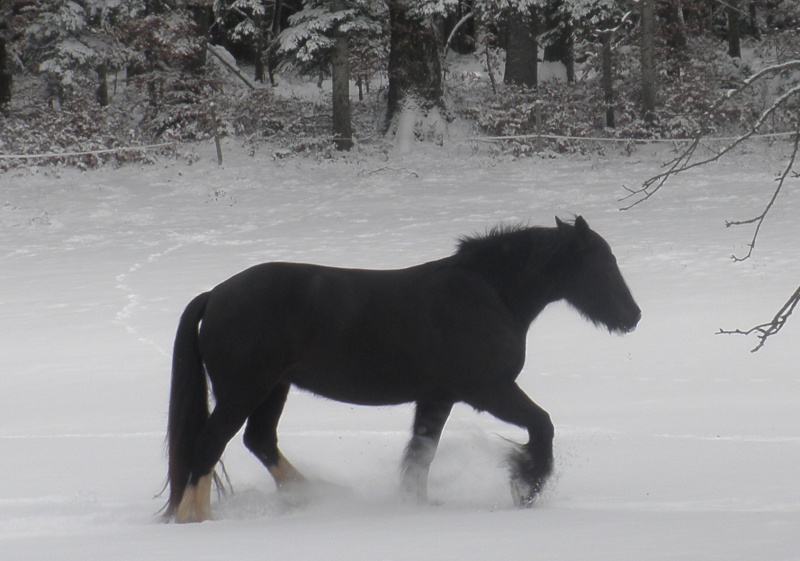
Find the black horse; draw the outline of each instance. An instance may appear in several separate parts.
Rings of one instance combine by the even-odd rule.
[[[332,399],[366,406],[417,402],[412,434],[403,459],[403,488],[423,501],[427,495],[427,475],[446,419],[457,401],[528,430],[529,443],[517,446],[509,459],[513,495],[517,505],[531,506],[552,471],[554,427],[547,412],[528,398],[515,382],[524,364],[527,332],[532,321],[550,302],[565,299],[589,320],[616,332],[632,332],[642,315],[623,279],[608,243],[579,217],[571,225],[556,219],[557,227],[497,227],[485,236],[463,238],[453,256],[401,270],[358,270],[289,263],[267,263],[247,269],[191,300],[181,317],[174,345],[168,426],[169,498],[165,517],[182,522],[202,521],[210,517],[210,490],[214,468],[229,441],[245,423],[244,442],[269,470],[278,488],[304,478],[278,450],[276,428],[291,385]],[[211,383],[216,406],[209,413],[207,376]]]

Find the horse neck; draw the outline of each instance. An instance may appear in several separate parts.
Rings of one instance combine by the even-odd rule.
[[[559,292],[559,280],[554,273],[552,264],[564,250],[565,240],[555,228],[541,228],[531,232],[531,244],[522,259],[517,252],[509,253],[506,262],[496,254],[490,257],[488,253],[482,258],[475,255],[469,267],[482,276],[493,288],[518,323],[526,329],[547,305],[562,298]]]

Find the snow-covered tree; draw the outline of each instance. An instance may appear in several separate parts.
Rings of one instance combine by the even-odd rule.
[[[194,36],[190,15],[183,9],[184,3],[177,0],[53,0],[20,7],[26,16],[25,26],[21,33],[22,39],[17,47],[19,57],[28,70],[44,76],[48,84],[49,95],[60,102],[79,93],[83,95],[95,90],[100,101],[106,101],[105,75],[126,68],[130,72],[149,71],[165,67],[189,68],[203,48]]]
[[[235,44],[244,45],[253,53],[254,71],[254,80],[261,82],[265,82],[265,64],[267,44],[270,40],[271,26],[267,23],[272,21],[275,10],[279,9],[278,2],[262,0],[214,0],[214,11],[218,23],[227,30],[228,39]]]
[[[306,73],[313,73],[321,76],[330,72],[332,79],[332,107],[333,135],[338,149],[348,149],[353,145],[349,96],[350,68],[352,60],[361,73],[370,60],[381,56],[383,42],[383,27],[379,20],[383,7],[373,0],[305,0],[303,10],[289,18],[290,27],[283,31],[278,38],[280,54],[286,56],[287,63]],[[351,46],[356,46],[359,57],[351,57]]]
[[[455,2],[450,0],[385,0],[389,10],[390,40],[388,75],[387,109],[383,128],[386,133],[393,135],[397,145],[403,150],[408,149],[414,139],[427,139],[443,143],[446,125],[442,113],[444,106],[440,51],[441,39],[438,21]]]
[[[504,82],[534,86],[538,83],[537,61],[544,58],[548,51],[562,51],[557,58],[567,66],[569,81],[574,80],[574,45],[593,35],[601,28],[607,28],[619,20],[625,12],[619,8],[623,0],[475,0],[474,8],[483,22],[489,22],[505,30],[503,43],[506,50],[506,65]]]
[[[60,102],[73,93],[88,86],[90,73],[105,61],[108,53],[114,53],[109,38],[92,25],[93,10],[96,6],[87,2],[82,3],[72,0],[55,0],[47,5],[41,5],[25,31],[25,39],[22,58],[34,71],[43,73],[47,80],[49,94]]]
[[[290,26],[278,36],[280,54],[286,57],[286,63],[310,75],[316,75],[329,72],[330,59],[336,37],[340,34],[346,35],[350,42],[350,48],[358,54],[357,59],[371,58],[377,61],[385,61],[386,38],[384,23],[388,15],[382,0],[346,0],[344,9],[334,11],[332,0],[305,0],[304,9],[288,18]],[[355,65],[359,60],[351,60]]]

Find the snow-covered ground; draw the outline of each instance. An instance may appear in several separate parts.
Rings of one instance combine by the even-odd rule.
[[[724,220],[750,218],[765,205],[781,162],[778,148],[752,147],[738,156],[678,178],[647,204],[621,213],[617,199],[656,171],[668,152],[643,147],[631,157],[505,161],[459,146],[386,158],[355,155],[343,160],[273,159],[265,148],[253,157],[233,142],[225,147],[225,166],[217,167],[213,146],[196,146],[197,162],[173,161],[83,173],[72,169],[13,170],[0,177],[0,553],[3,560],[172,559],[423,560],[765,560],[800,559],[800,383],[797,317],[758,354],[749,353],[756,340],[714,334],[720,328],[748,327],[770,318],[800,280],[800,200],[795,179],[774,208],[751,260],[735,265],[728,256],[745,251],[752,229],[725,229]],[[178,316],[190,298],[251,264],[276,259],[373,268],[402,267],[449,254],[458,235],[479,232],[500,221],[552,225],[556,215],[581,214],[610,242],[644,315],[637,332],[621,338],[594,328],[565,306],[553,305],[533,324],[521,387],[550,412],[556,424],[557,476],[539,505],[527,511],[513,508],[502,463],[508,439],[524,440],[524,432],[458,405],[447,425],[431,476],[432,505],[407,504],[398,495],[398,465],[411,421],[411,407],[360,408],[293,392],[280,428],[283,453],[317,483],[305,504],[293,504],[276,496],[270,476],[235,438],[224,456],[235,494],[214,502],[215,521],[196,525],[164,525],[155,516],[164,499],[154,498],[165,478],[163,446],[171,345]]]

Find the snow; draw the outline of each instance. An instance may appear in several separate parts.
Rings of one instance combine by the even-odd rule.
[[[0,472],[0,546],[4,560],[139,559],[492,560],[496,559],[633,560],[665,559],[786,560],[800,558],[800,374],[797,367],[798,320],[794,319],[758,353],[749,352],[755,340],[714,334],[720,328],[748,327],[771,318],[800,279],[800,205],[796,190],[786,190],[763,227],[754,258],[736,265],[728,256],[745,252],[752,230],[724,228],[724,220],[749,218],[762,210],[781,164],[782,146],[751,146],[736,157],[681,176],[645,205],[620,213],[618,198],[658,170],[667,149],[641,148],[631,156],[505,161],[463,145],[415,147],[390,159],[359,153],[333,162],[299,158],[273,159],[266,148],[253,155],[231,141],[218,168],[213,144],[185,148],[197,157],[87,172],[56,168],[13,170],[0,177],[0,315]],[[276,259],[375,268],[402,267],[450,254],[459,235],[480,232],[500,221],[549,225],[579,213],[609,241],[644,315],[637,332],[620,338],[594,328],[564,305],[553,305],[533,324],[521,386],[551,414],[556,425],[557,474],[542,501],[532,510],[514,509],[502,463],[508,440],[524,440],[524,432],[462,406],[454,408],[430,476],[431,505],[406,504],[398,495],[398,466],[411,421],[411,406],[360,408],[293,392],[280,427],[282,450],[299,469],[316,481],[304,497],[279,497],[267,472],[234,438],[224,456],[235,493],[214,501],[214,521],[189,526],[159,524],[156,513],[165,500],[155,497],[165,478],[163,446],[171,346],[177,319],[190,298],[251,264]]]

